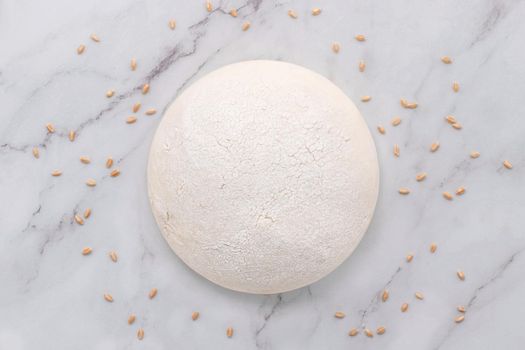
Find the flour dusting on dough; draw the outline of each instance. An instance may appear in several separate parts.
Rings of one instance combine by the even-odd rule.
[[[171,247],[186,264],[209,280],[230,289],[253,293],[276,293],[295,289],[317,281],[340,265],[354,250],[369,225],[377,200],[379,176],[375,147],[367,126],[352,101],[332,83],[320,75],[299,66],[275,61],[249,61],[223,67],[207,75],[188,88],[168,109],[157,131],[151,148],[148,169],[148,183],[151,206],[162,233]]]

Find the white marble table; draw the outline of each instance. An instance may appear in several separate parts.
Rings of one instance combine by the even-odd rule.
[[[27,1],[3,0],[0,9],[0,349],[523,349],[525,294],[525,198],[525,103],[525,2],[509,0],[481,1],[307,1],[213,0],[214,10],[208,14],[202,1]],[[382,183],[378,206],[371,227],[355,253],[333,274],[309,287],[281,295],[261,296],[240,294],[217,287],[192,272],[172,252],[157,230],[147,199],[145,169],[150,141],[163,111],[184,87],[215,68],[237,61],[260,58],[282,60],[304,65],[328,77],[355,100],[372,130],[380,158]],[[384,335],[348,337],[350,328],[375,328],[387,327]],[[81,226],[74,222],[73,215],[90,206],[93,215]],[[136,124],[124,123],[136,101],[143,103]],[[110,154],[122,175],[112,178],[103,163]],[[467,193],[450,201],[442,197],[443,190],[453,193],[462,185]],[[452,113],[464,127],[456,131],[443,118]],[[456,305],[466,306],[465,321],[455,324]],[[402,109],[399,98],[418,102],[418,109]],[[429,177],[416,183],[415,174],[424,170]],[[408,187],[412,191],[407,197],[399,194],[398,187]],[[338,55],[330,50],[334,40],[342,46]],[[323,9],[319,17],[309,15],[313,6]],[[442,146],[433,154],[428,149],[435,140]],[[392,156],[393,144],[400,145],[400,158]],[[128,66],[133,56],[139,64],[133,73]],[[144,82],[152,86],[147,96],[140,92]],[[92,158],[88,166],[78,161],[82,154]],[[395,115],[403,120],[396,128],[389,123]],[[147,293],[156,286],[159,294],[151,301]],[[194,323],[189,315],[197,309],[202,316]],[[94,248],[90,256],[80,254],[85,245]],[[115,264],[107,256],[113,249],[119,254]],[[505,158],[514,164],[512,171],[501,166]],[[70,129],[78,133],[74,143],[67,140]],[[45,123],[53,123],[56,133],[47,134]],[[139,327],[146,331],[142,342],[135,336]],[[454,63],[445,65],[439,59],[448,54]],[[96,188],[85,185],[87,177],[97,180]],[[358,60],[366,61],[366,71],[358,72]],[[358,101],[363,94],[373,96],[368,104]],[[135,324],[127,325],[128,314],[136,313]],[[157,108],[157,115],[145,116],[146,108]],[[459,281],[455,271],[464,270],[466,281]],[[391,293],[386,303],[380,297],[385,288]],[[100,36],[100,44],[89,40],[91,32]],[[355,34],[366,34],[366,42],[356,42]],[[103,293],[112,293],[114,303],[104,301]],[[452,92],[452,81],[459,81],[460,92]],[[234,337],[226,338],[225,329],[233,326]],[[49,175],[55,168],[64,172],[59,178]],[[298,19],[287,17],[288,9],[296,10]],[[385,125],[386,135],[377,133],[377,124]],[[239,9],[237,19],[227,14],[234,7]],[[169,30],[168,20],[176,19],[176,30]],[[346,312],[345,319],[333,318],[336,311]],[[243,33],[242,22],[251,21],[251,28]],[[81,56],[75,51],[81,43],[87,47]],[[482,155],[476,160],[468,156],[474,149]],[[399,310],[403,302],[411,304],[405,314]],[[33,146],[40,150],[39,160],[32,157]],[[112,99],[104,96],[108,88],[116,91]],[[431,242],[438,244],[435,254],[428,252]],[[425,294],[422,302],[414,297],[416,290]],[[415,254],[411,264],[404,261],[408,253]]]

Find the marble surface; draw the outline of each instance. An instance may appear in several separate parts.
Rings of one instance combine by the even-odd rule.
[[[525,130],[525,47],[525,2],[512,0],[460,1],[309,1],[213,0],[214,11],[207,13],[203,1],[54,1],[48,2],[3,0],[0,5],[0,267],[0,349],[450,349],[522,349],[525,336],[522,329],[525,310],[524,170]],[[157,230],[147,201],[145,168],[150,142],[163,111],[182,89],[209,71],[232,62],[258,58],[282,60],[300,64],[325,75],[355,99],[372,131],[380,158],[382,182],[377,210],[369,231],[354,254],[334,273],[309,287],[281,295],[261,296],[232,292],[213,285],[188,269],[172,252]],[[387,327],[384,335],[348,337],[349,329]],[[89,207],[94,211],[82,227],[74,222],[72,215]],[[122,174],[111,178],[103,163],[111,154]],[[463,186],[467,189],[464,195],[447,202],[441,193]],[[124,123],[136,101],[143,106],[134,125]],[[457,131],[443,120],[452,113],[464,127]],[[400,97],[420,103],[415,111],[400,107]],[[464,323],[455,323],[457,304],[467,307]],[[415,182],[415,174],[422,171],[429,173],[426,181]],[[399,127],[389,125],[394,115],[403,118]],[[112,249],[120,256],[116,264],[107,257]],[[338,55],[330,50],[334,40],[342,46]],[[428,149],[435,140],[442,146],[433,154]],[[143,83],[152,85],[148,95],[140,94]],[[400,145],[400,158],[392,156],[393,144]],[[398,187],[409,187],[412,193],[401,197]],[[128,66],[133,56],[139,64],[133,73]],[[448,54],[454,62],[446,66],[439,59]],[[143,341],[136,340],[139,326],[146,331]],[[147,293],[156,286],[159,294],[151,301]],[[48,135],[45,124],[53,123],[57,132]],[[75,142],[68,141],[69,129],[78,132]],[[88,177],[98,181],[93,189],[84,184]],[[360,74],[357,62],[366,60],[366,71]],[[145,116],[145,108],[157,108],[157,115]],[[224,330],[233,326],[235,335],[228,340]],[[83,154],[92,158],[88,166],[78,160]],[[505,158],[513,163],[512,171],[501,166]],[[465,270],[465,282],[457,279],[456,270]],[[411,304],[406,314],[399,311],[403,301]],[[130,312],[138,317],[133,325],[126,324]],[[240,9],[237,19],[227,14],[233,7]],[[323,10],[316,18],[309,14],[314,6]],[[84,246],[94,248],[90,256],[80,254]],[[190,314],[200,310],[201,318],[192,323]],[[178,22],[174,32],[167,27],[170,18]],[[473,149],[482,153],[478,160],[468,157]],[[252,27],[244,33],[240,26],[248,19]],[[64,171],[60,178],[49,175],[55,168]],[[364,43],[353,39],[359,32],[367,36]],[[385,288],[391,293],[386,303],[380,297]],[[289,8],[298,12],[295,20],[286,16]],[[89,40],[91,32],[100,36],[100,44]],[[80,43],[87,46],[82,56],[75,52]],[[452,81],[460,82],[460,92],[452,92]],[[112,293],[114,303],[104,301],[103,293]],[[115,96],[109,99],[104,96],[107,89],[115,89]],[[373,96],[369,103],[358,102],[362,95]],[[434,255],[428,251],[432,241],[439,247]],[[376,125],[385,125],[386,135],[379,135]],[[40,159],[33,158],[32,147],[39,147]],[[336,311],[346,312],[345,319],[333,318]],[[424,301],[415,300],[415,291],[424,293]],[[415,255],[410,265],[404,259],[408,252]]]

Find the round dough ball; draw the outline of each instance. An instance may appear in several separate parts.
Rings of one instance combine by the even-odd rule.
[[[377,200],[379,176],[376,150],[368,128],[353,102],[329,80],[305,68],[287,63],[261,60],[243,62],[226,66],[205,76],[186,89],[167,110],[153,140],[148,167],[149,195],[153,213],[163,235],[176,254],[191,268],[209,280],[224,287],[243,292],[268,294],[292,290],[319,280],[340,265],[355,249],[370,223]]]

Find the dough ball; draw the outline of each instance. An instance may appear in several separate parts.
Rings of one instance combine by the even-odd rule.
[[[158,128],[151,147],[148,169],[148,184],[151,207],[162,234],[176,254],[191,268],[209,280],[224,287],[243,292],[268,294],[293,290],[317,281],[338,267],[356,248],[371,221],[377,200],[379,177],[376,150],[367,126],[353,102],[329,80],[305,68],[287,63],[261,60],[243,62],[226,66],[206,75],[186,89],[167,110]]]

